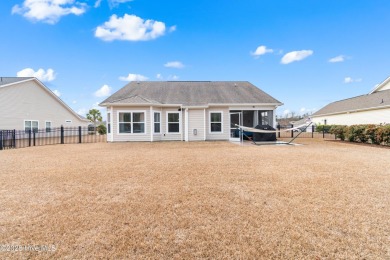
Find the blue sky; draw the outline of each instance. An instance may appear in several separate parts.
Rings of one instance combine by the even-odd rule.
[[[285,104],[277,110],[280,117],[289,112],[299,114],[316,111],[330,102],[367,93],[390,75],[390,0],[285,0],[212,0],[185,1],[117,0],[14,0],[0,2],[0,48],[1,52],[0,65],[1,76],[37,76],[63,100],[76,111],[83,114],[132,80],[208,80],[249,81]]]

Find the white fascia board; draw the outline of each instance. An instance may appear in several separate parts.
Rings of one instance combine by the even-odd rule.
[[[14,85],[15,85],[26,82],[35,80],[37,78],[30,78],[28,79],[27,79],[15,82],[9,83],[10,84],[1,85],[0,88],[8,87]]]
[[[328,116],[335,115],[351,113],[367,111],[374,110],[376,110],[390,108],[390,105],[386,105],[388,106],[382,106],[366,108],[358,109],[349,110],[336,112],[323,114],[313,115],[309,116],[313,118],[318,117]]]
[[[375,87],[374,88],[371,92],[368,93],[370,94],[375,93],[377,90],[381,88],[385,85],[390,82],[390,77],[389,77],[386,79],[377,86]]]

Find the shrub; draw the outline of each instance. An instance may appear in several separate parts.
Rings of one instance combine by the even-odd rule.
[[[343,142],[345,139],[347,128],[347,126],[343,125],[332,125],[330,129],[329,128],[329,133],[333,134],[337,137],[335,138],[340,138]]]
[[[107,133],[107,129],[105,125],[104,124],[100,124],[97,128],[98,133],[102,135],[106,134]]]
[[[320,132],[320,133],[324,131],[326,132],[324,133],[329,133],[329,131],[333,125],[316,125],[316,132]]]
[[[390,145],[390,124],[386,125],[381,126],[383,133],[382,132],[383,139],[383,143],[386,145]]]
[[[379,127],[375,125],[369,124],[371,125],[366,125],[365,130],[365,134],[366,140],[371,142],[373,144],[380,144],[381,142],[377,139],[377,135],[376,134],[378,130]]]
[[[348,140],[352,142],[359,142],[363,143],[367,142],[367,138],[365,134],[366,126],[367,125],[352,125],[348,127],[347,134]]]

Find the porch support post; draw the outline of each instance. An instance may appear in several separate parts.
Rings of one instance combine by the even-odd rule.
[[[150,125],[150,141],[153,142],[153,134],[154,126],[153,128],[154,124],[154,120],[153,109],[151,105],[150,108],[150,121],[149,119]]]
[[[207,134],[206,127],[206,119],[207,121],[206,116],[206,109],[204,109],[204,132],[203,130],[204,134],[204,141],[206,141],[206,132]]]
[[[113,125],[114,120],[114,116],[117,116],[115,115],[114,114],[114,110],[112,105],[110,108],[111,115],[110,118],[111,129],[110,130],[111,134],[110,135],[110,141],[113,142],[114,140],[114,123]],[[118,121],[118,118],[117,119]]]
[[[190,141],[189,140],[189,112],[187,107],[185,110],[185,137],[184,137],[186,142]]]

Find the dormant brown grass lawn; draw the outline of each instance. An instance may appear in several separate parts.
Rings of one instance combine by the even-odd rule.
[[[175,142],[153,143],[110,143],[59,145],[0,151],[0,243],[3,247],[0,259],[28,258],[75,259],[107,258],[112,259],[164,258],[187,259],[195,258],[276,259],[390,259],[390,150],[318,140],[301,140],[301,146],[241,146],[225,142],[207,142],[193,143]],[[10,252],[3,245],[52,245],[56,249],[50,252],[28,251]]]

